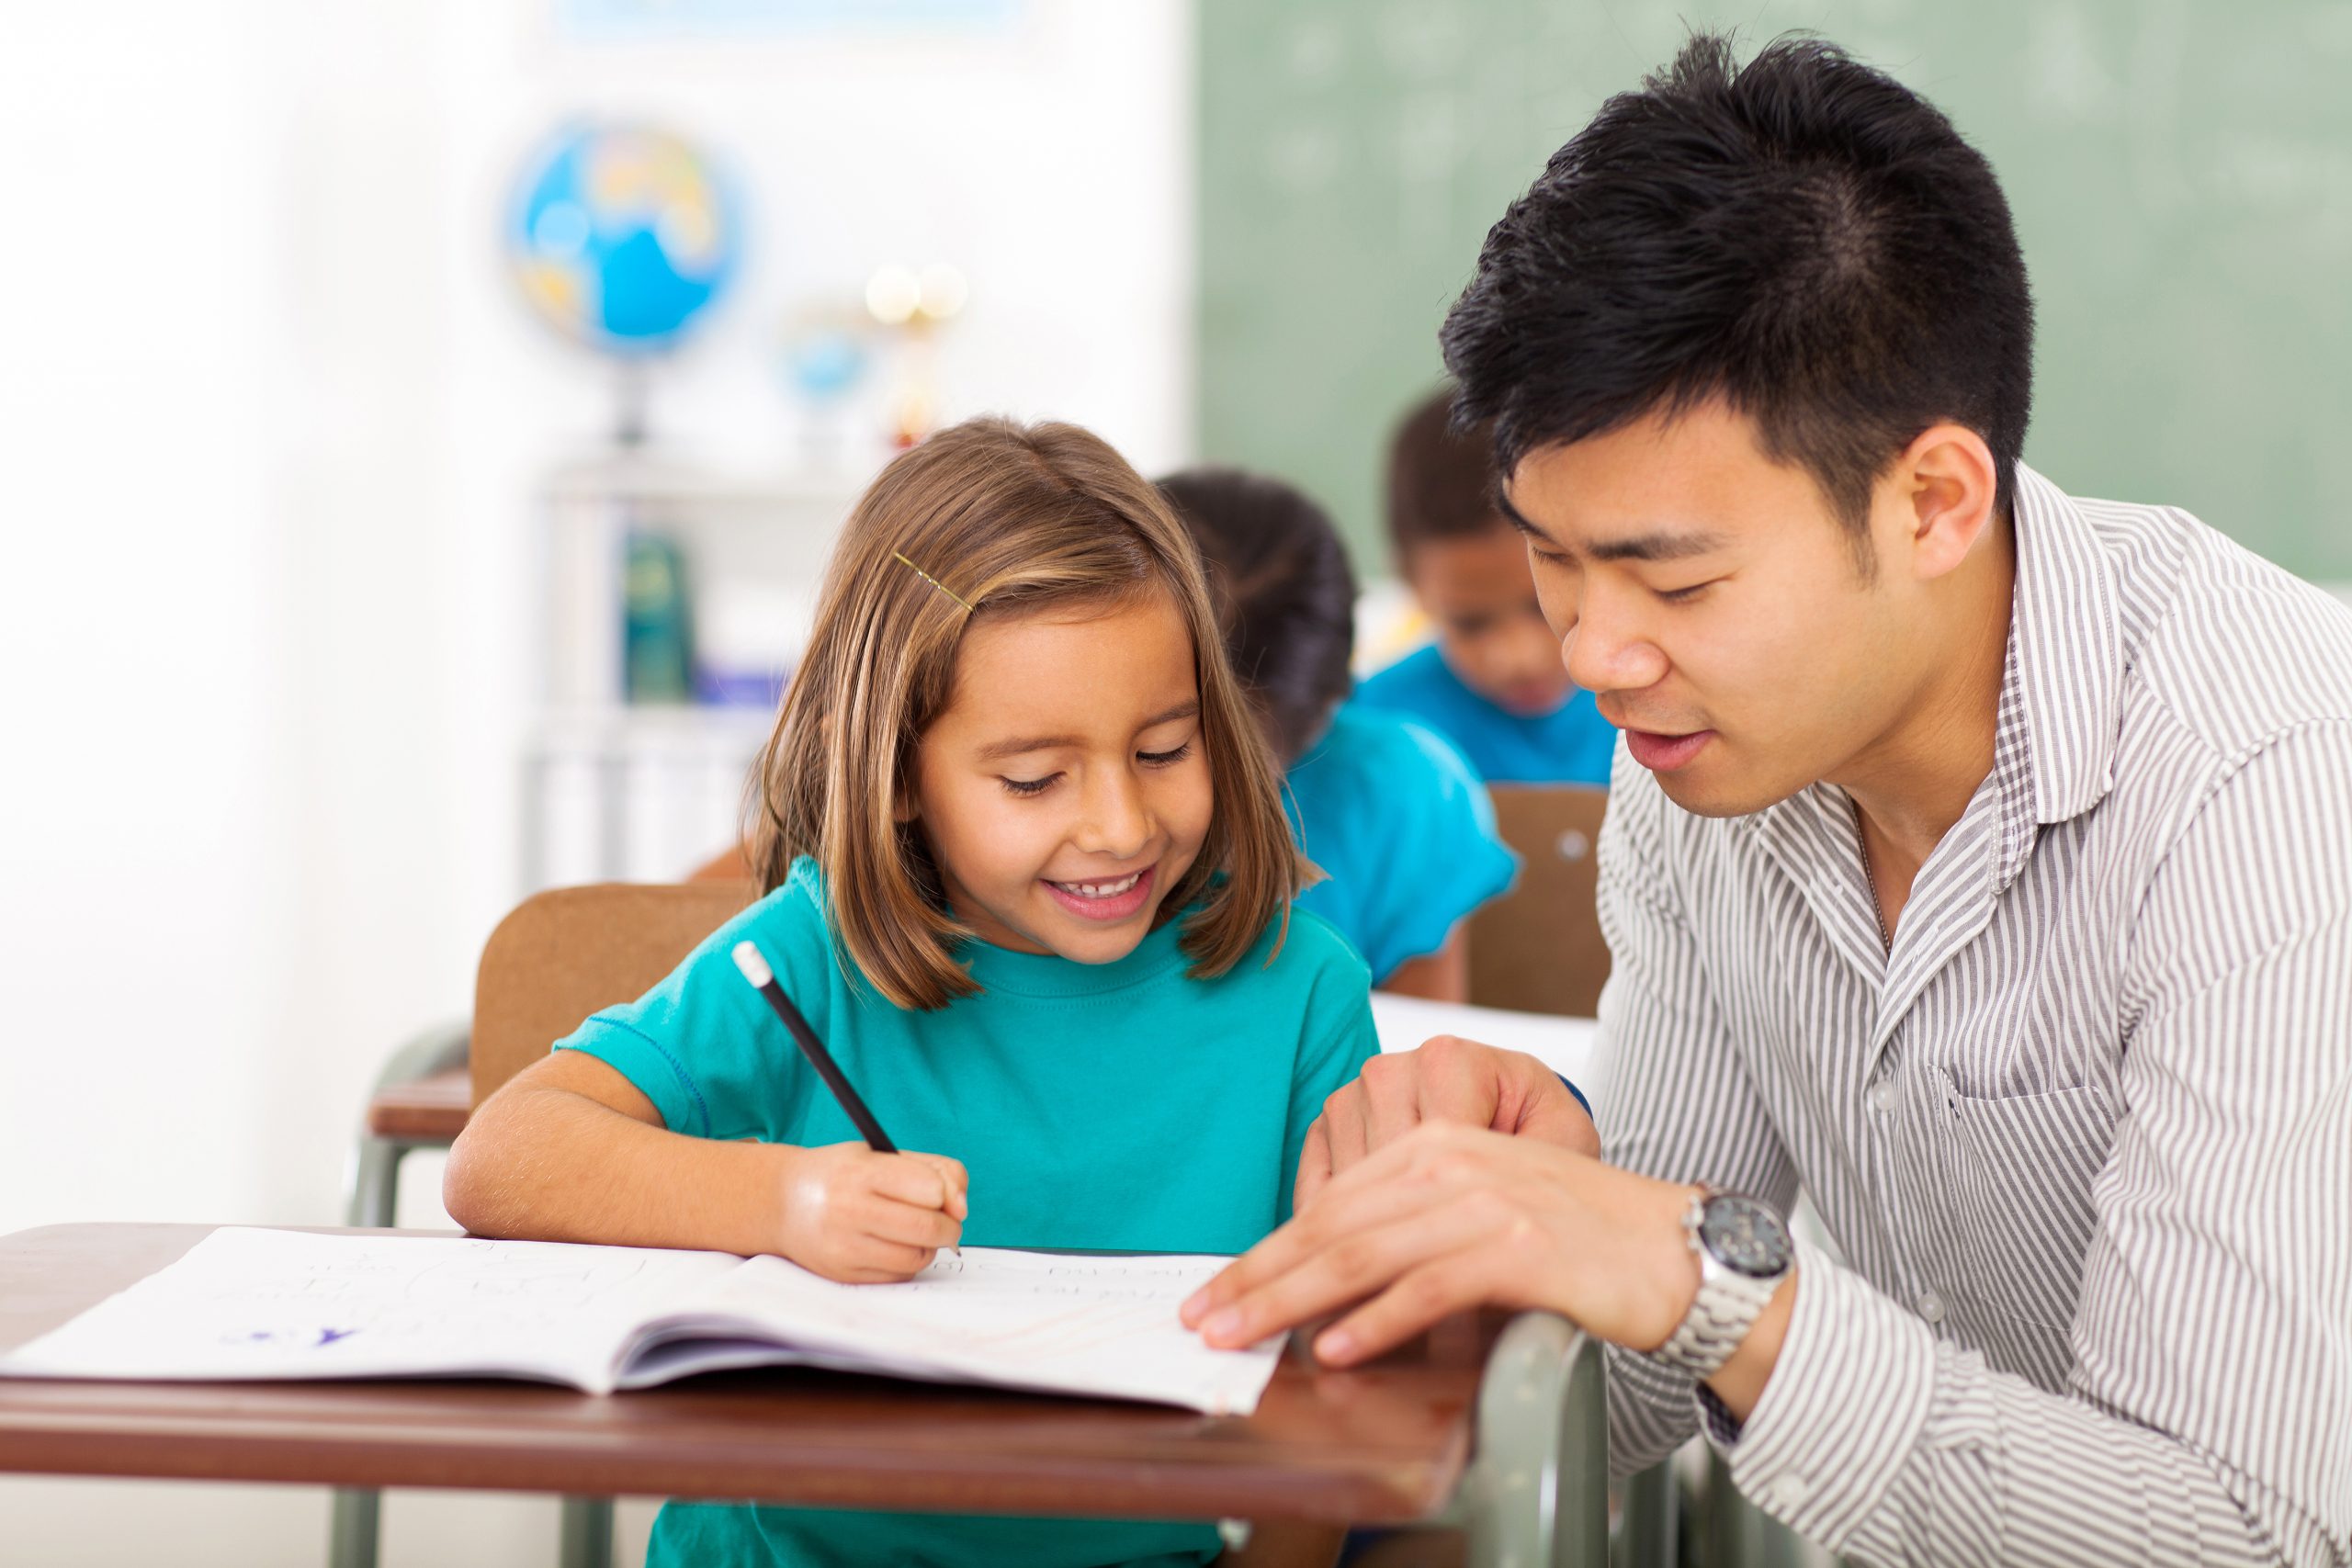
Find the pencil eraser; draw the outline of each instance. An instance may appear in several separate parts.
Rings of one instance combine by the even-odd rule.
[[[732,951],[733,961],[741,973],[754,987],[764,987],[772,983],[774,978],[772,970],[752,942],[746,940],[736,944]]]

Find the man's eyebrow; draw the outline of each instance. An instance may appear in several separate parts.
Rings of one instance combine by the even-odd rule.
[[[1581,554],[1601,561],[1632,560],[1652,562],[1683,558],[1711,553],[1724,547],[1725,539],[1713,533],[1662,530],[1597,542],[1579,551],[1566,550],[1544,530],[1521,514],[1506,494],[1498,490],[1494,499],[1504,519],[1515,528],[1556,553],[1570,555]]]
[[[1018,737],[992,742],[981,748],[977,755],[979,761],[995,761],[1035,751],[1080,747],[1084,744],[1083,738],[1067,735],[1037,737]],[[1189,699],[1146,719],[1140,728],[1146,729],[1198,715],[1200,703],[1195,699]]]

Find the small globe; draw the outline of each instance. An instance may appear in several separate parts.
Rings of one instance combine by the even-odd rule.
[[[635,125],[570,127],[548,139],[529,163],[517,189],[506,239],[506,252],[524,293],[540,316],[567,336],[606,354],[633,357],[665,351],[722,294],[735,269],[741,231],[735,207],[713,164],[688,143],[666,132]]]

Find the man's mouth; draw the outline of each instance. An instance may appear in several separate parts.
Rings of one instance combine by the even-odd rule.
[[[1108,922],[1128,919],[1143,908],[1150,896],[1156,867],[1148,866],[1119,877],[1080,881],[1043,880],[1046,888],[1063,908],[1083,919]]]
[[[1624,728],[1623,732],[1629,752],[1636,762],[1654,773],[1671,772],[1685,766],[1693,760],[1714,735],[1713,729],[1702,729],[1677,734]]]

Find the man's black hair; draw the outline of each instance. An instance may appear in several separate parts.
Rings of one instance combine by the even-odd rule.
[[[1944,419],[1977,431],[1996,460],[1999,510],[2010,511],[2030,401],[2032,300],[2007,205],[1990,165],[1930,103],[1826,41],[1781,37],[1740,68],[1724,37],[1693,35],[1668,70],[1609,100],[1489,231],[1472,280],[1441,329],[1445,363],[1458,382],[1457,419],[1492,421],[1497,463],[1506,476],[1530,450],[1610,432],[1655,412],[1677,413],[1717,396],[1755,421],[1767,453],[1807,468],[1849,528],[1862,530],[1871,485],[1908,441]]]
[[[1293,764],[1320,736],[1335,706],[1350,694],[1356,583],[1338,532],[1322,508],[1298,490],[1275,479],[1224,467],[1195,467],[1161,478],[1157,486],[1196,541],[1204,558],[1228,659],[1263,716],[1283,765]]]

